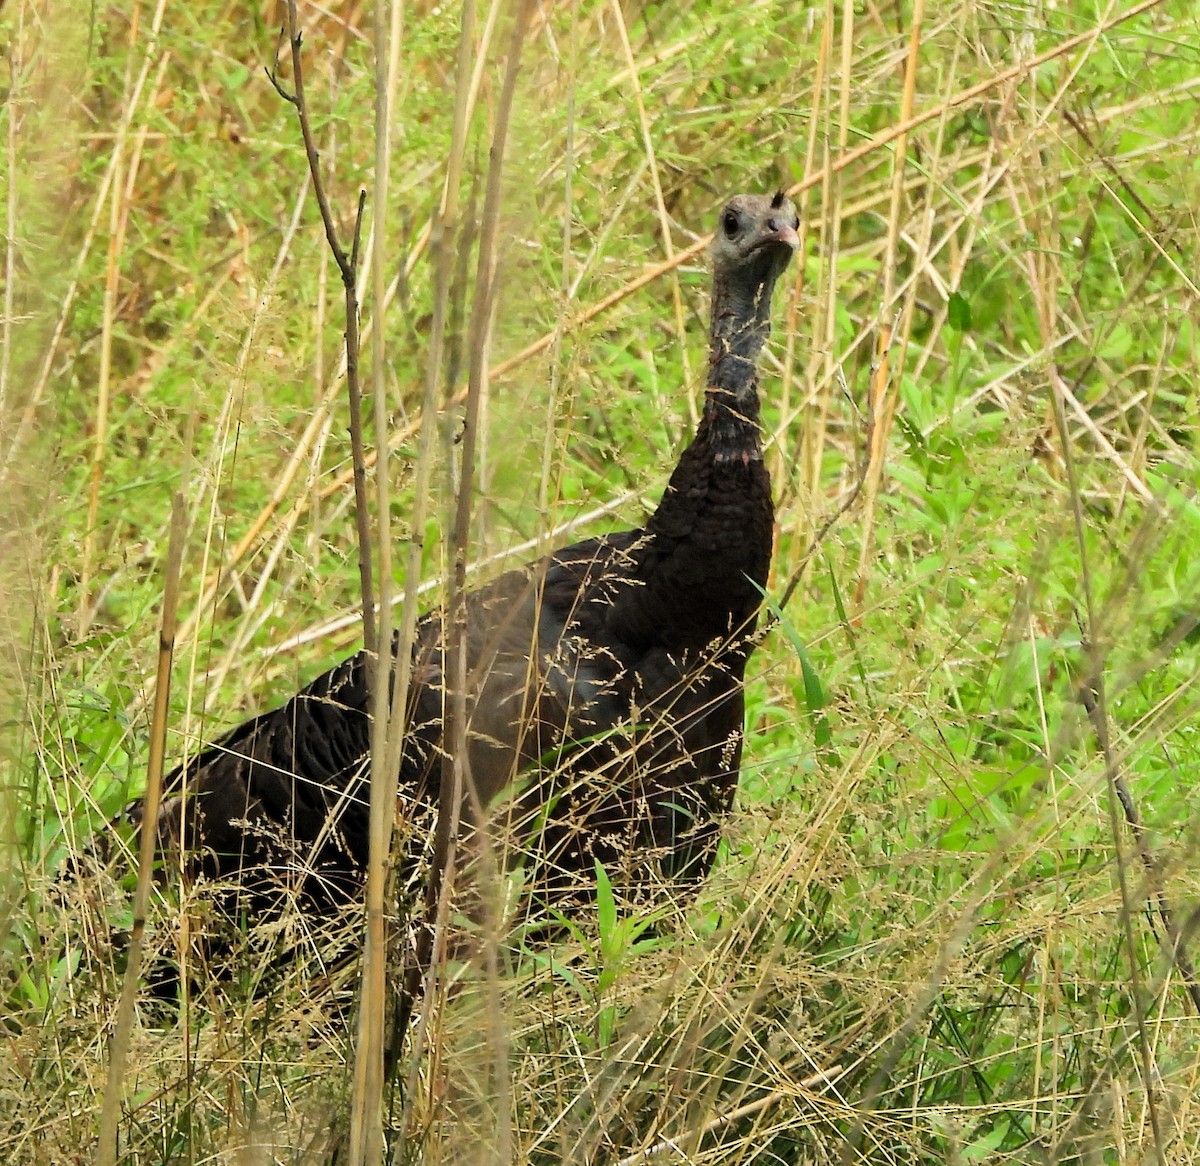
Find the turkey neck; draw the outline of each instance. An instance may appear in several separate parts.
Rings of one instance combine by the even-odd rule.
[[[634,575],[640,583],[617,598],[609,625],[629,644],[661,645],[674,655],[690,657],[734,636],[740,644],[730,650],[743,660],[748,651],[744,637],[751,631],[767,579],[773,539],[773,515],[769,478],[762,457],[756,360],[769,333],[769,307],[775,278],[748,278],[740,284],[720,277],[714,280],[708,380],[704,412],[696,434],[677,465],[657,510],[646,525],[646,537]]]
[[[704,413],[693,444],[704,443],[711,447],[713,457],[718,460],[733,459],[762,461],[759,413],[757,359],[770,331],[769,311],[774,280],[734,282],[727,278],[716,278],[713,289],[709,355],[709,371]]]

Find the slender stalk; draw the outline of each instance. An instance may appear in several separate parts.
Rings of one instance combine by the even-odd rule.
[[[363,189],[359,195],[351,255],[348,267],[339,266],[344,286],[346,327],[345,331],[346,375],[350,415],[351,448],[354,479],[356,528],[362,601],[364,646],[369,653],[378,654],[380,646],[372,573],[370,515],[367,497],[365,447],[362,418],[362,399],[358,366],[361,347],[357,282],[361,230],[367,194]],[[315,173],[313,189],[319,189]]]
[[[476,20],[475,0],[464,0],[461,10],[451,144],[441,202],[430,235],[430,252],[433,271],[433,300],[425,378],[422,417],[435,418],[446,347],[446,331],[454,266],[452,243],[454,239],[472,99],[472,61]],[[413,490],[413,510],[405,574],[405,588],[399,642],[407,644],[413,639],[420,597],[420,574],[434,458],[436,425],[421,425]],[[412,1010],[431,951],[433,930],[427,918],[417,935],[416,950],[405,969],[388,1056],[389,1068],[394,1067],[402,1051]],[[397,652],[394,662],[394,686],[396,707],[406,706],[412,660],[408,652]],[[404,1095],[403,1129],[407,1129],[415,1096],[419,1043],[414,1041],[412,1068]]]
[[[116,1160],[117,1137],[124,1070],[129,1050],[135,1004],[140,975],[146,922],[157,843],[156,821],[162,792],[171,670],[175,641],[182,558],[187,524],[185,502],[188,474],[185,466],[184,479],[173,496],[153,710],[150,732],[147,780],[139,842],[139,856],[132,925],[126,965],[111,1044],[101,1114],[97,1166],[111,1166]]]
[[[578,73],[579,19],[579,1],[572,0],[570,33],[567,39],[568,52],[566,63],[567,93],[565,116],[565,131],[562,233],[562,254],[559,285],[559,300],[556,324],[557,338],[551,351],[549,366],[549,389],[546,407],[546,431],[543,443],[538,490],[538,511],[544,515],[551,515],[552,486],[561,476],[561,458],[555,466],[556,422],[562,400],[561,369],[562,339],[567,325],[572,281],[572,243],[576,154],[575,138],[576,126],[576,89]],[[552,530],[548,524],[541,524],[534,544],[542,549]],[[559,496],[555,487],[553,497]]]
[[[470,327],[469,378],[461,450],[462,465],[451,536],[453,559],[445,621],[448,631],[446,697],[443,732],[445,754],[440,791],[434,861],[429,880],[425,934],[431,939],[434,952],[441,946],[454,887],[464,796],[470,799],[477,832],[487,957],[493,965],[496,953],[494,911],[489,907],[495,881],[487,879],[490,854],[479,797],[474,790],[467,753],[468,685],[465,586],[467,551],[470,539],[476,450],[478,446],[480,409],[487,382],[487,345],[497,286],[497,246],[505,151],[523,43],[535,0],[521,0],[515,17],[490,152]],[[490,1096],[494,1097],[499,1127],[491,1151],[497,1161],[510,1161],[507,1051],[497,1001],[489,1011],[489,1060],[492,1076]],[[489,983],[496,985],[497,967],[489,966]]]
[[[884,284],[875,362],[869,387],[867,468],[864,493],[864,509],[854,601],[856,609],[861,609],[865,593],[868,564],[873,555],[876,500],[882,480],[883,466],[894,407],[894,394],[891,390],[890,360],[893,336],[893,301],[895,296],[896,264],[908,135],[900,134],[894,146],[891,193],[885,256],[883,267]],[[908,122],[912,115],[924,4],[924,0],[914,0],[900,111],[900,123]]]
[[[350,1166],[382,1162],[384,1154],[383,1108],[387,946],[386,897],[401,743],[403,739],[407,684],[392,702],[390,680],[397,656],[408,658],[407,639],[401,639],[402,650],[381,659],[372,696],[370,831],[365,897],[366,929],[361,976],[359,1023],[351,1113]],[[398,66],[401,0],[377,0],[375,7],[375,122],[374,219],[372,237],[372,286],[375,326],[372,333],[372,388],[377,456],[376,473],[379,571],[378,650],[386,653],[392,644],[392,546],[388,472],[385,328],[387,213],[389,205],[391,106]]]
[[[295,0],[287,0],[287,32],[292,62],[294,93],[286,93],[273,70],[267,70],[267,76],[280,96],[295,108],[300,127],[313,187],[329,248],[338,267],[344,288],[346,321],[345,341],[347,389],[350,403],[350,419],[360,582],[363,604],[364,645],[372,656],[377,652],[377,631],[372,573],[370,520],[366,489],[367,460],[363,441],[361,395],[358,368],[360,346],[357,274],[361,229],[366,197],[365,191],[360,191],[351,251],[348,255],[340,242],[330,202],[321,173],[320,158],[311,124],[305,93],[301,34],[298,24]]]
[[[837,295],[842,226],[842,171],[827,163],[822,188],[822,207],[826,217],[823,234],[822,272],[824,283],[822,300],[823,328],[816,347],[823,355],[823,383],[825,387],[814,403],[805,451],[804,484],[808,497],[818,496],[831,397],[839,376],[837,353]],[[846,155],[849,138],[851,74],[853,66],[854,5],[852,0],[843,0],[841,18],[839,106],[837,119],[839,156]],[[826,34],[830,39],[830,54],[832,58],[833,0],[827,0],[825,10]]]
[[[781,428],[785,426],[791,413],[792,386],[795,379],[796,351],[798,337],[797,318],[806,283],[808,242],[812,222],[810,189],[799,193],[796,203],[799,219],[799,242],[791,292],[786,305],[784,329],[784,348],[779,393]],[[823,23],[815,61],[804,168],[806,174],[814,171],[820,118],[820,107],[830,52],[830,28],[828,23]],[[821,453],[824,447],[824,434],[816,432],[812,423],[813,411],[806,406],[803,410],[804,419],[799,442],[799,464],[803,467],[815,461],[819,478]],[[784,497],[794,489],[797,476],[794,471],[789,481],[784,482],[783,442],[778,442],[772,455],[772,474]],[[803,491],[803,514],[811,513],[809,502],[816,492],[805,478],[800,484]],[[808,455],[802,451],[810,448],[815,452]]]
[[[91,618],[91,582],[100,494],[108,436],[108,423],[116,297],[124,235],[122,207],[126,197],[126,186],[123,179],[126,162],[126,143],[131,121],[132,105],[130,98],[133,60],[139,25],[139,9],[135,7],[131,18],[124,90],[128,116],[122,119],[113,148],[114,176],[110,191],[107,258],[102,306],[94,432],[86,518],[81,556],[79,590],[78,633],[81,638],[86,635]]]
[[[638,67],[630,41],[620,0],[611,0],[610,9],[621,43],[632,87],[642,140],[652,184],[664,253],[668,261],[675,255],[670,230],[670,217],[666,209],[655,151],[641,85]],[[679,349],[682,361],[683,383],[689,389],[686,396],[690,426],[694,429],[699,419],[686,340],[682,297],[678,275],[673,271],[671,282],[672,303]]]

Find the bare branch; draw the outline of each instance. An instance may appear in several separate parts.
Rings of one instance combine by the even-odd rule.
[[[316,146],[305,94],[301,49],[302,35],[298,27],[295,0],[288,0],[286,26],[293,67],[294,94],[287,94],[271,69],[266,74],[279,95],[296,109],[313,185],[328,245],[340,272],[345,294],[346,328],[345,332],[347,388],[350,406],[350,422],[360,582],[363,607],[364,645],[371,657],[377,658],[377,619],[372,578],[370,518],[366,492],[366,455],[363,437],[361,391],[358,372],[360,347],[357,272],[360,238],[366,198],[365,190],[360,191],[351,254],[347,255],[339,240],[329,198],[321,175],[319,151]],[[373,681],[375,665],[373,658],[370,668]]]

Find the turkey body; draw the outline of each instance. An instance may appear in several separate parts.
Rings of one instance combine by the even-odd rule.
[[[502,864],[524,864],[528,886],[543,900],[557,905],[588,896],[598,861],[624,899],[639,903],[686,891],[707,873],[737,783],[742,746],[744,674],[772,551],[773,513],[759,430],[756,357],[767,335],[771,290],[796,246],[795,209],[781,196],[737,196],[724,209],[714,245],[713,317],[708,388],[702,420],[646,526],[578,542],[478,588],[465,597],[468,675],[465,773],[473,807],[489,807],[487,836],[505,849]],[[291,895],[318,913],[331,911],[359,895],[367,857],[371,725],[367,654],[361,651],[316,679],[281,706],[232,730],[171,774],[158,824],[160,845],[184,845],[192,870],[235,881],[262,908]],[[400,768],[398,813],[408,874],[418,878],[439,799],[447,673],[442,615],[434,612],[420,622],[412,652],[412,671]]]

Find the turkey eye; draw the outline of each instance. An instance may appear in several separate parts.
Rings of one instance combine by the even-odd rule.
[[[738,216],[731,210],[725,212],[723,219],[723,225],[726,235],[732,238],[737,232],[739,224]]]

